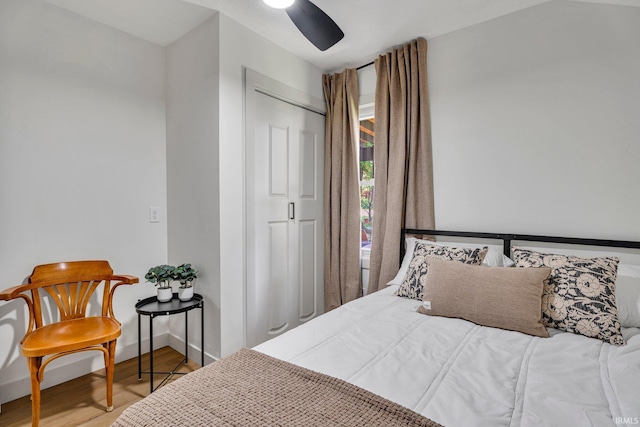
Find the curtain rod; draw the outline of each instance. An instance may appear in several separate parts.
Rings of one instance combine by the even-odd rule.
[[[358,70],[372,65],[376,62],[372,61],[368,63],[360,66],[355,69]]]

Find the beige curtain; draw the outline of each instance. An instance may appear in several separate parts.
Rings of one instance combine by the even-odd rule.
[[[342,73],[322,76],[327,109],[325,139],[325,201],[324,209],[325,221],[324,261],[325,301],[325,312],[361,296],[359,255],[360,217],[358,162],[358,87],[356,69],[347,69]]]
[[[395,276],[399,268],[400,234],[401,228],[434,228],[434,215],[432,168],[431,131],[427,84],[427,41],[421,38],[379,57],[375,62],[377,77],[375,104],[375,133],[374,156],[375,183],[373,231],[368,292],[373,292],[385,287],[387,282]]]

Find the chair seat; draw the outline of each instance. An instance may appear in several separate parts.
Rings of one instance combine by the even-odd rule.
[[[26,357],[39,357],[62,352],[75,350],[115,340],[121,333],[121,325],[113,319],[108,317],[87,317],[62,321],[41,327],[26,336],[22,344],[22,354]]]

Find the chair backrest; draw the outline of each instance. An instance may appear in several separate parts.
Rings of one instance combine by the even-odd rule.
[[[87,304],[99,285],[104,282],[102,309],[102,315],[106,316],[109,311],[109,304],[110,280],[113,275],[113,270],[107,261],[74,261],[60,263],[41,265],[35,268],[28,281],[32,295],[33,307],[33,312],[36,328],[43,326],[41,297],[40,290],[45,291],[56,305],[60,315],[60,320],[66,320],[86,317]]]

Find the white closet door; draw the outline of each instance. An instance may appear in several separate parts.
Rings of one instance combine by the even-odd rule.
[[[263,94],[257,93],[253,107],[254,135],[253,141],[247,140],[247,246],[247,346],[254,346],[282,333],[319,314],[323,304],[323,236],[322,209],[324,117]]]
[[[324,143],[324,131],[325,121],[323,116],[300,108],[293,107],[296,113],[295,130],[297,134],[297,151],[296,155],[298,166],[297,175],[297,185],[293,186],[296,195],[295,214],[297,229],[297,250],[294,255],[297,259],[297,286],[299,291],[297,316],[300,322],[308,320],[323,312],[324,298],[323,264],[324,246],[323,209],[324,197],[323,193]]]

